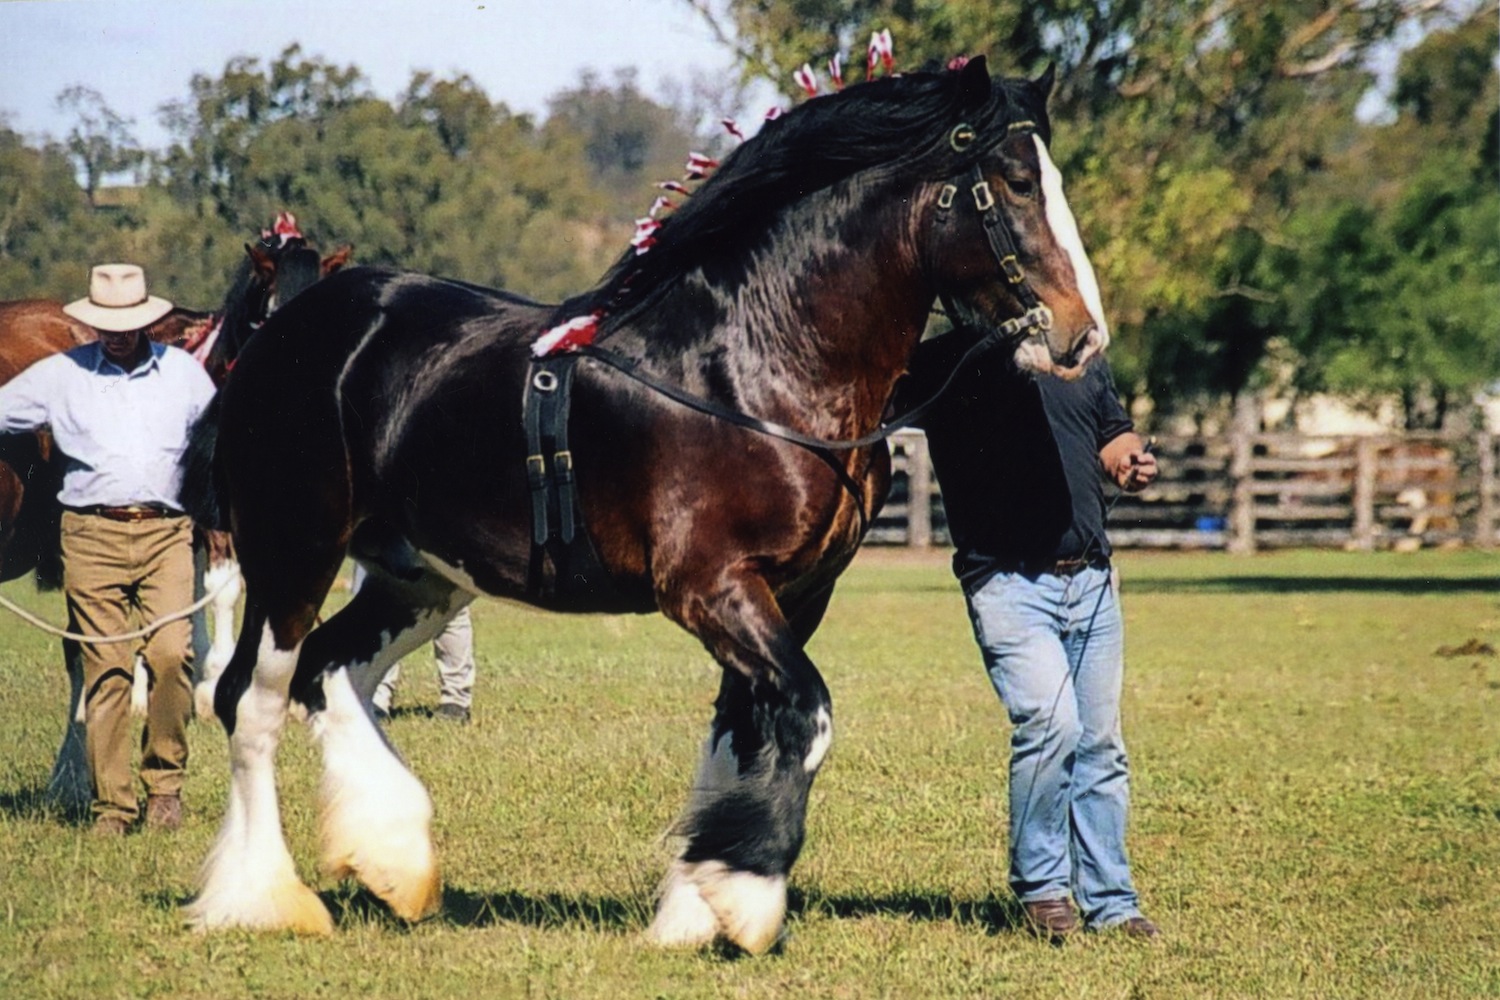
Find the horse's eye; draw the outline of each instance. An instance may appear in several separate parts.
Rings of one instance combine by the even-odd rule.
[[[1022,198],[1030,198],[1034,196],[1036,190],[1036,186],[1031,180],[1016,178],[1006,178],[1007,185],[1013,193]]]

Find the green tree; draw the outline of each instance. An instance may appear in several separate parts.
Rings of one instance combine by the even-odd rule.
[[[698,145],[691,122],[678,111],[646,97],[639,89],[635,69],[623,69],[616,72],[613,85],[607,85],[591,72],[585,73],[579,87],[562,91],[549,100],[548,130],[569,129],[584,139],[584,154],[596,180],[621,199],[626,211],[638,214],[650,205],[653,183],[680,174],[687,153]]]
[[[92,212],[85,192],[79,185],[67,148],[51,142],[35,149],[0,120],[0,300],[24,298],[76,298],[86,289],[88,267],[108,231],[108,222]]]
[[[900,67],[940,64],[955,54],[987,52],[1000,71],[1034,73],[1050,60],[1060,72],[1052,103],[1057,158],[1102,282],[1118,335],[1114,356],[1122,387],[1149,394],[1161,408],[1186,408],[1272,380],[1287,364],[1280,352],[1312,345],[1284,333],[1301,285],[1284,283],[1288,246],[1312,250],[1305,230],[1332,188],[1349,180],[1333,176],[1360,135],[1354,107],[1376,80],[1367,67],[1371,54],[1404,31],[1468,22],[1478,6],[1468,0],[1277,0],[1253,4],[1235,0],[901,0],[687,0],[739,54],[743,71],[793,93],[792,70],[808,61],[818,70],[835,51],[849,56],[851,80],[863,77],[865,41],[874,29],[891,29]]]
[[[144,153],[130,130],[131,121],[120,116],[109,107],[100,93],[85,86],[73,86],[64,90],[55,101],[59,109],[70,114],[75,121],[64,142],[84,180],[84,190],[90,205],[96,205],[98,189],[106,177],[127,171],[144,161]]]

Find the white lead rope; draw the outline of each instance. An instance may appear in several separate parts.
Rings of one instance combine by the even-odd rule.
[[[53,625],[27,611],[3,595],[0,595],[0,605],[40,630],[61,638],[94,645],[114,644],[143,638],[176,621],[189,617],[213,601],[225,587],[235,580],[230,575],[202,598],[186,608],[166,615],[144,627],[128,633],[114,636],[90,636],[68,631]]]

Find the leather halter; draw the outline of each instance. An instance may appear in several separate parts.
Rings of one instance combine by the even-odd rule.
[[[966,325],[990,330],[1002,338],[1019,341],[1044,336],[1053,326],[1053,314],[1032,288],[1019,261],[1019,251],[1014,233],[996,206],[997,200],[977,162],[970,167],[965,176],[968,191],[979,214],[987,244],[994,260],[1023,310],[1022,315],[995,325],[978,320],[971,309],[960,306],[945,296],[941,297],[945,311]],[[960,189],[956,183],[944,183],[940,192],[933,226],[940,228],[947,225]],[[961,123],[950,132],[949,144],[957,152],[963,152],[973,141],[975,133],[971,126]],[[1007,134],[1034,134],[1035,122],[1018,120],[1009,126]]]

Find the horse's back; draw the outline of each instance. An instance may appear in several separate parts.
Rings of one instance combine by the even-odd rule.
[[[300,489],[313,496],[327,485],[316,481],[331,468],[347,469],[352,520],[377,519],[421,545],[430,533],[426,526],[475,516],[502,496],[520,499],[524,452],[518,419],[529,344],[552,309],[494,289],[415,274],[361,266],[331,275],[278,310],[245,349],[224,392],[219,445],[233,453],[219,456],[249,487],[255,480],[305,478]]]

